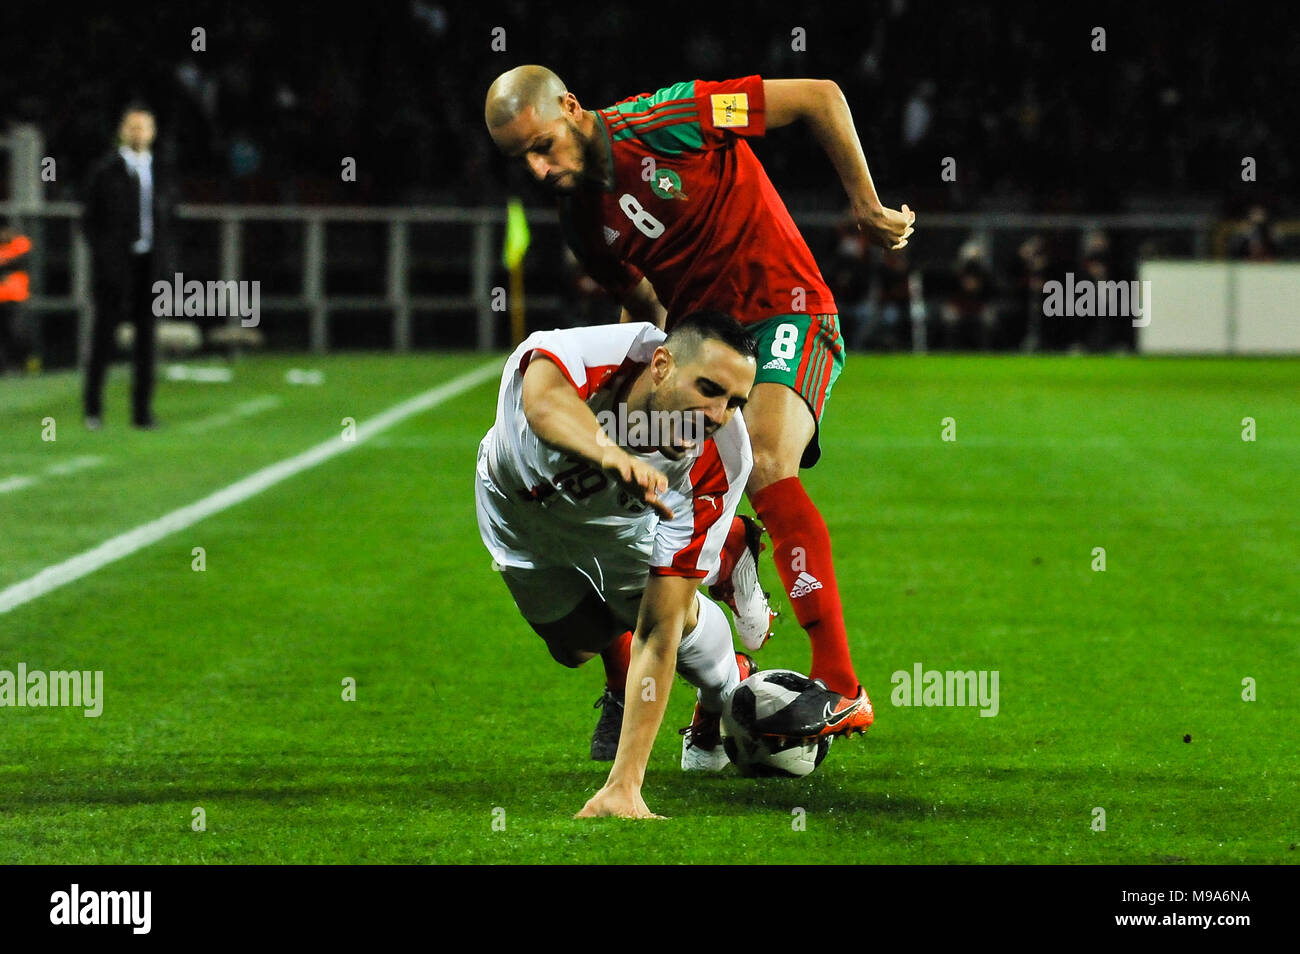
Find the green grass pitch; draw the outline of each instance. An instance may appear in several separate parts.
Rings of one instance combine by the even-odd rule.
[[[471,492],[476,444],[494,416],[494,380],[252,498],[0,617],[0,670],[103,670],[105,700],[99,719],[69,708],[0,708],[0,863],[859,862],[1294,863],[1300,856],[1300,701],[1300,365],[1294,361],[1101,358],[851,357],[828,406],[822,463],[804,477],[830,526],[855,662],[877,708],[867,736],[835,745],[819,772],[801,781],[682,776],[677,728],[688,722],[693,698],[679,679],[648,770],[645,798],[668,822],[571,819],[608,772],[586,756],[603,675],[597,662],[574,672],[557,666],[518,616],[477,537]],[[347,415],[359,421],[484,362],[479,355],[247,358],[229,383],[161,382],[156,408],[166,428],[149,434],[127,428],[124,368],[111,379],[105,430],[81,428],[75,375],[0,382],[0,589],[334,436]],[[892,673],[924,669],[998,672],[999,708],[894,706]],[[808,644],[783,599],[784,616],[759,665],[807,670]],[[288,367],[322,369],[322,386],[286,385]],[[41,440],[44,417],[55,418],[57,440]],[[764,580],[777,593],[781,585],[765,554]],[[193,571],[193,547],[205,548],[206,570]],[[356,679],[356,701],[342,700],[344,678]],[[944,418],[954,419],[956,441],[941,440]],[[1255,419],[1256,440],[1242,440],[1245,417]],[[206,813],[206,831],[192,830],[195,807]]]

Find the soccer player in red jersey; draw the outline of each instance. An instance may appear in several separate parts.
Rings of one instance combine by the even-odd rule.
[[[819,418],[845,359],[836,306],[812,255],[746,139],[802,119],[831,160],[844,184],[857,225],[883,248],[902,249],[913,231],[914,212],[885,208],[877,194],[845,100],[836,83],[824,80],[764,80],[756,75],[718,82],[692,80],[626,99],[602,110],[587,111],[551,70],[541,66],[521,66],[498,76],[488,91],[484,118],[498,149],[525,162],[535,178],[557,194],[565,237],[589,273],[624,304],[623,320],[645,320],[670,329],[682,315],[703,307],[728,312],[743,322],[759,346],[759,367],[747,410],[754,460],[746,494],[773,541],[775,563],[796,614],[812,643],[811,675],[841,697],[830,717],[847,732],[871,724],[871,704],[852,667],[826,524],[802,485],[798,471],[818,461]],[[726,553],[734,561],[744,548],[744,529],[738,517]]]

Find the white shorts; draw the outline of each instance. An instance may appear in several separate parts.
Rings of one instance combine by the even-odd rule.
[[[620,520],[577,525],[554,518],[536,501],[516,500],[494,484],[480,448],[476,480],[476,510],[481,537],[524,619],[539,624],[554,622],[568,616],[593,591],[607,604],[614,618],[634,629],[642,595],[646,586],[653,543],[653,512],[638,521]]]

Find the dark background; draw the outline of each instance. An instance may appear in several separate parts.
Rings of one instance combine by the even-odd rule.
[[[186,171],[187,197],[193,200],[478,203],[500,196],[503,170],[482,127],[482,96],[499,71],[535,61],[554,68],[588,109],[683,79],[739,76],[832,78],[848,97],[873,171],[888,195],[915,196],[911,204],[935,211],[979,208],[1107,211],[1216,203],[1228,214],[1263,200],[1280,213],[1296,212],[1296,94],[1300,72],[1300,14],[1288,3],[1088,3],[1085,8],[1034,1],[968,4],[898,0],[847,4],[537,3],[379,2],[352,6],[244,3],[112,4],[90,9],[22,0],[2,13],[0,118],[37,121],[59,165],[82,167],[108,145],[124,102],[141,98],[157,109],[163,149]],[[834,207],[840,198],[832,171],[814,144],[785,136],[761,156],[777,184],[804,204]],[[928,101],[932,119],[924,137],[903,142],[903,112],[914,97]],[[357,156],[360,187],[345,190],[336,172],[340,155]],[[1240,184],[1240,159],[1248,154],[1260,163],[1259,181],[1247,190]],[[938,181],[940,159],[951,154],[961,170],[956,188]],[[190,51],[190,30],[207,29],[207,52]],[[1106,28],[1107,52],[1090,51],[1092,27]],[[791,28],[805,28],[807,52],[791,52]],[[507,52],[491,52],[492,28],[506,29]],[[71,185],[65,178],[47,197],[56,199]]]
[[[927,217],[942,212],[1207,213],[1222,219],[1263,218],[1253,246],[1244,230],[1216,253],[1263,260],[1300,256],[1300,235],[1274,234],[1270,223],[1298,215],[1296,91],[1300,74],[1300,14],[1288,3],[949,3],[896,0],[840,4],[377,2],[358,5],[223,3],[82,6],[22,1],[0,9],[0,130],[13,120],[37,123],[60,176],[44,190],[48,200],[77,198],[85,170],[111,146],[123,105],[138,99],[156,110],[159,158],[176,167],[183,201],[355,205],[500,206],[514,193],[532,207],[550,209],[551,200],[495,153],[482,122],[483,95],[494,76],[521,63],[540,62],[556,70],[587,109],[686,79],[744,76],[833,78],[845,93],[883,202],[917,210],[919,231],[893,274],[878,252],[846,254],[843,229],[803,230],[835,293],[854,347],[908,348],[898,311],[889,332],[873,294],[910,306],[904,285],[914,272],[922,277],[932,347],[1111,350],[1132,347],[1131,330],[1058,324],[1054,336],[1032,341],[1024,326],[1028,240],[1041,241],[1040,272],[1083,268],[1089,239],[1079,230],[1002,232],[974,266],[963,255],[968,235],[926,227]],[[842,211],[847,205],[838,177],[815,141],[796,125],[753,144],[793,214]],[[542,224],[529,254],[528,293],[565,299],[564,308],[529,314],[546,325],[607,320],[618,313],[613,303],[586,285],[564,257],[557,230]],[[343,224],[328,230],[329,294],[382,293],[385,234],[381,225]],[[468,275],[467,234],[450,228],[412,229],[412,293],[464,294]],[[245,230],[246,261],[268,294],[292,292],[300,278],[301,229],[268,223]],[[1101,236],[1099,278],[1133,278],[1140,257],[1193,255],[1188,234],[1128,231]],[[472,314],[417,322],[416,347],[472,346]],[[332,347],[388,347],[386,322],[331,318]],[[215,269],[216,241],[197,224],[182,225],[182,264],[196,274]],[[266,327],[271,348],[305,348],[303,316],[287,315]],[[47,332],[53,364],[69,358],[69,324]],[[66,276],[57,230],[47,236],[55,293]],[[340,181],[343,156],[357,159],[357,182]],[[1240,179],[1245,155],[1257,161],[1257,182]],[[941,161],[956,159],[957,182],[940,180]],[[192,28],[206,29],[206,52],[191,51]],[[790,49],[794,27],[806,30],[806,52]],[[506,30],[506,52],[490,49],[495,26]],[[1106,29],[1106,52],[1091,50],[1095,26]]]

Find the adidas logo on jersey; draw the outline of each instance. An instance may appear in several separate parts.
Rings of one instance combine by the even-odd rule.
[[[823,588],[823,584],[810,574],[805,571],[801,571],[794,586],[789,594],[791,599],[796,599],[807,595],[815,590]]]
[[[778,370],[788,372],[791,370],[785,360],[780,357],[776,357],[763,366],[762,370]]]
[[[620,232],[607,226],[603,227],[604,237],[607,245],[612,245],[620,235]]]

